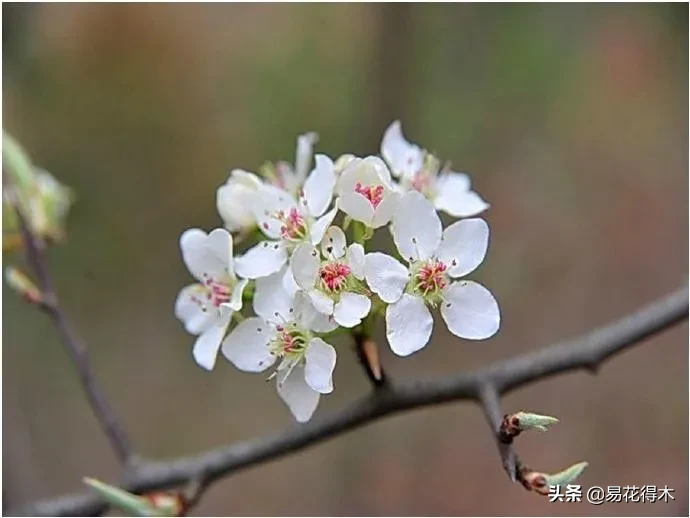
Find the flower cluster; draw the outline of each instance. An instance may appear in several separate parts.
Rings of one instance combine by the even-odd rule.
[[[488,289],[473,281],[461,279],[479,266],[487,252],[489,233],[487,222],[475,217],[489,206],[472,188],[468,176],[440,166],[439,158],[405,139],[398,120],[387,128],[381,144],[381,156],[356,157],[347,153],[335,161],[323,154],[312,155],[317,138],[313,132],[299,137],[294,167],[284,162],[264,165],[257,174],[235,168],[217,192],[217,207],[225,225],[208,233],[198,229],[187,229],[179,239],[183,260],[197,282],[182,289],[176,300],[175,313],[190,334],[197,336],[192,352],[197,364],[208,370],[213,369],[219,352],[240,370],[250,372],[272,371],[268,379],[275,378],[279,394],[299,422],[310,420],[321,395],[333,391],[332,376],[336,361],[336,349],[326,340],[340,330],[371,329],[371,322],[385,315],[386,335],[392,351],[401,356],[409,355],[427,345],[434,325],[431,310],[438,309],[450,332],[461,338],[480,340],[496,334],[500,320],[498,304]],[[389,228],[399,257],[368,249],[376,228]],[[462,219],[443,229],[437,210]],[[234,254],[233,241],[251,241],[244,254]],[[243,303],[250,301],[255,316],[242,316]]]

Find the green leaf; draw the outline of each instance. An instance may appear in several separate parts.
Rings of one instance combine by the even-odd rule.
[[[522,431],[533,429],[544,432],[547,432],[549,426],[559,422],[557,418],[550,416],[520,411],[513,416],[519,420],[518,428]]]
[[[576,478],[580,476],[584,469],[588,466],[588,462],[580,462],[556,474],[545,474],[544,476],[546,480],[547,486],[565,486],[573,482]]]
[[[82,481],[96,491],[106,502],[120,510],[135,516],[161,516],[156,509],[151,506],[150,502],[146,499],[100,481],[92,478],[85,477]]]

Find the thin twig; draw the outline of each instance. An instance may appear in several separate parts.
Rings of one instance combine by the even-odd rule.
[[[500,410],[496,411],[495,400],[501,395],[520,387],[561,373],[585,368],[590,371],[606,359],[646,338],[688,319],[688,286],[683,287],[622,319],[578,338],[493,364],[477,371],[450,376],[439,379],[425,379],[397,382],[390,381],[380,389],[336,413],[264,438],[240,442],[197,455],[158,462],[142,462],[127,485],[127,490],[139,492],[172,487],[187,483],[204,470],[209,484],[244,468],[284,456],[386,416],[415,408],[453,401],[470,400],[481,402],[490,409],[487,413],[493,432],[497,431],[500,424]],[[79,494],[34,503],[7,514],[54,515],[86,515],[102,513],[106,506],[95,496]],[[487,392],[487,386],[493,387],[493,392]]]
[[[37,277],[42,295],[40,306],[51,318],[76,370],[83,389],[93,412],[107,437],[120,462],[127,463],[133,460],[133,452],[128,438],[100,386],[94,377],[86,347],[77,337],[58,302],[53,282],[48,270],[47,263],[41,247],[36,238],[29,228],[21,211],[16,209],[21,233],[25,246],[28,263]]]
[[[517,467],[517,459],[512,447],[512,443],[506,443],[501,438],[500,430],[502,418],[502,413],[500,407],[499,394],[491,383],[486,383],[480,387],[479,394],[479,400],[490,427],[500,454],[503,466],[511,481],[515,482],[518,476]]]

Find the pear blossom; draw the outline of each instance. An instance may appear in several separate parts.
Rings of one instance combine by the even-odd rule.
[[[217,209],[227,228],[230,232],[245,231],[252,228],[256,223],[256,218],[252,209],[255,202],[256,192],[265,182],[255,174],[241,169],[233,169],[226,183],[218,188],[216,198]],[[298,136],[295,166],[283,161],[278,162],[275,166],[268,164],[261,168],[261,172],[271,185],[295,195],[302,186],[311,164],[314,144],[318,141],[318,135],[312,131]]]
[[[227,228],[230,232],[245,231],[256,225],[256,219],[252,209],[257,192],[263,183],[255,174],[241,169],[233,169],[226,183],[217,189],[216,200],[217,209]]]
[[[326,213],[332,199],[336,180],[331,159],[325,155],[315,155],[316,166],[305,182],[298,200],[286,191],[269,185],[263,185],[258,191],[252,207],[261,231],[270,239],[260,242],[236,260],[236,267],[239,275],[251,279],[263,277],[279,271],[287,262],[289,255],[299,243],[306,242],[316,245],[320,243],[327,228],[332,222],[338,210],[337,202],[332,210]]]
[[[371,156],[364,158],[354,158],[350,159],[339,177],[336,188],[338,195],[339,208],[355,221],[359,221],[372,228],[378,228],[389,223],[397,207],[399,195],[395,186],[392,181],[390,172],[384,161],[377,157]]]
[[[400,179],[399,185],[403,191],[416,190],[420,192],[430,200],[438,210],[445,212],[454,217],[468,217],[475,216],[486,210],[490,206],[477,193],[471,190],[471,180],[467,174],[446,170],[441,171],[440,160],[420,147],[416,144],[408,142],[403,135],[400,121],[395,120],[385,131],[381,145],[381,154],[390,166],[392,174]]]
[[[285,282],[283,272],[277,272],[257,280],[253,306],[257,317],[248,318],[235,327],[223,342],[222,349],[224,356],[240,370],[248,372],[262,372],[278,363],[269,379],[276,377],[278,393],[290,409],[297,421],[304,422],[310,419],[317,406],[321,394],[327,394],[333,391],[332,375],[336,361],[336,350],[315,333],[327,332],[337,327],[331,320],[316,311],[302,293],[292,295],[284,289]]]
[[[314,145],[318,142],[318,134],[314,132],[309,132],[298,136],[295,162],[294,167],[287,162],[281,161],[277,162],[274,167],[269,165],[261,171],[271,184],[294,195],[296,195],[304,183],[311,166]]]
[[[346,248],[346,238],[344,233],[339,227],[331,226],[326,232],[321,244],[321,254],[312,244],[304,243],[296,248],[291,258],[291,270],[296,284],[306,293],[315,309],[326,315],[332,315],[336,323],[347,328],[351,328],[361,323],[361,319],[367,315],[372,307],[368,291],[363,283],[365,259],[364,249],[361,244],[355,243]]]
[[[180,236],[180,246],[184,263],[198,282],[182,289],[177,296],[174,310],[176,317],[182,321],[187,332],[198,336],[193,348],[193,358],[203,369],[212,370],[223,339],[229,326],[234,312],[242,309],[242,294],[248,280],[236,278],[234,270],[232,237],[226,229],[215,229],[209,234],[199,229],[188,229]]]
[[[365,278],[372,291],[388,304],[385,317],[387,339],[393,351],[400,356],[406,356],[423,348],[431,336],[433,321],[429,308],[440,308],[441,315],[449,330],[458,337],[476,340],[488,338],[498,331],[500,320],[499,308],[491,292],[479,283],[467,280],[453,281],[470,273],[480,265],[487,251],[489,231],[485,221],[478,218],[461,220],[442,230],[441,222],[432,204],[418,191],[409,191],[402,198],[392,224],[392,234],[399,253],[408,264],[405,266],[391,256],[376,251],[365,256]]]

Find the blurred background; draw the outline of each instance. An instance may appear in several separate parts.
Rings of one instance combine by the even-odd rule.
[[[397,378],[462,372],[575,335],[619,317],[686,282],[688,254],[688,8],[687,4],[627,5],[325,5],[3,4],[3,126],[28,149],[33,159],[75,190],[79,198],[68,219],[68,241],[49,254],[64,307],[90,349],[95,370],[140,453],[153,459],[188,454],[294,426],[290,413],[260,376],[240,373],[221,358],[212,374],[199,369],[191,358],[192,341],[171,312],[177,291],[191,280],[179,257],[178,236],[186,227],[216,228],[215,191],[234,166],[254,170],[266,160],[294,160],[295,136],[311,129],[321,134],[317,152],[376,154],[385,126],[400,117],[406,135],[471,174],[477,191],[493,205],[485,215],[492,229],[490,254],[473,278],[489,286],[500,302],[503,317],[501,333],[484,343],[457,340],[437,321],[432,345],[408,359],[395,358],[386,345],[383,324],[378,331],[385,368]],[[551,473],[583,459],[591,464],[579,481],[583,486],[666,485],[676,490],[673,503],[601,505],[553,503],[508,482],[480,410],[469,404],[451,404],[388,418],[280,460],[247,469],[212,486],[194,515],[675,515],[688,513],[688,329],[685,323],[606,363],[597,377],[578,372],[543,381],[505,397],[504,411],[528,409],[562,418],[548,435],[526,434],[516,446],[528,466]],[[84,474],[115,482],[120,469],[82,395],[76,377],[49,321],[3,287],[3,475],[5,506],[80,490]],[[342,339],[333,395],[323,398],[316,416],[335,411],[370,390],[347,340]]]

